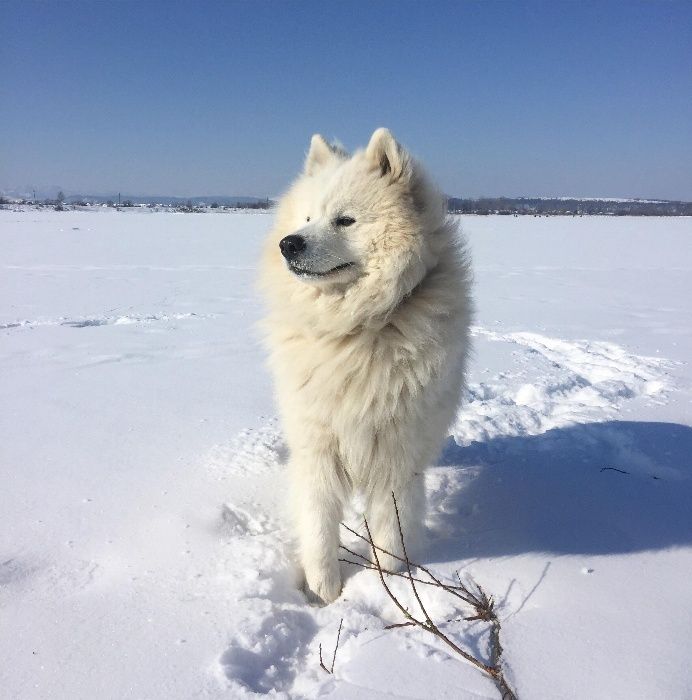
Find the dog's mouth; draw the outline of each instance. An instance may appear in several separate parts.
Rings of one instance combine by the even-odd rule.
[[[338,265],[326,271],[318,271],[303,267],[289,261],[288,265],[289,269],[296,275],[304,277],[328,277],[353,266],[354,262],[349,262]]]

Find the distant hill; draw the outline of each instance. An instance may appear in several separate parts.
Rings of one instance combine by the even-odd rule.
[[[468,198],[448,197],[448,210],[453,213],[487,215],[493,214],[506,215],[603,215],[626,216],[692,216],[692,202],[666,200],[587,198],[570,198],[566,197],[554,198],[510,198],[504,197]]]

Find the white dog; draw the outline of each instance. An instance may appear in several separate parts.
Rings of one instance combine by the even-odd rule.
[[[338,560],[339,528],[343,505],[356,493],[361,494],[375,543],[400,556],[399,535],[391,495],[396,495],[408,550],[422,532],[425,508],[424,467],[434,458],[457,409],[464,379],[471,309],[469,269],[456,225],[446,216],[444,200],[418,165],[385,128],[376,130],[367,147],[351,156],[318,135],[313,136],[303,172],[279,203],[276,220],[263,260],[262,283],[269,305],[266,330],[286,438],[289,445],[292,499],[307,593],[326,603],[338,598],[342,584]],[[399,563],[391,557],[382,557],[382,566],[396,568]]]

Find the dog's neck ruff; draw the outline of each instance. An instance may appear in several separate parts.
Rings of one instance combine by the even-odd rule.
[[[418,292],[431,275],[436,271],[440,264],[439,260],[432,267],[427,270],[421,280],[408,292],[404,294],[402,298],[395,308],[396,310],[404,303]]]
[[[440,266],[439,260],[432,267],[428,269],[420,280],[408,291],[403,294],[395,304],[378,316],[374,316],[359,326],[353,329],[353,333],[357,333],[365,330],[380,330],[388,325],[396,314],[413,298],[420,292],[433,274]]]

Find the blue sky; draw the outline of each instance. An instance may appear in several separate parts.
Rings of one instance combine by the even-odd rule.
[[[298,170],[312,132],[339,139],[350,149],[364,144],[375,127],[387,126],[425,162],[446,193],[458,195],[540,195],[631,196],[692,199],[692,2],[283,2],[15,2],[3,0],[0,27],[0,186],[59,185],[66,191],[95,193],[273,195],[280,192]]]

